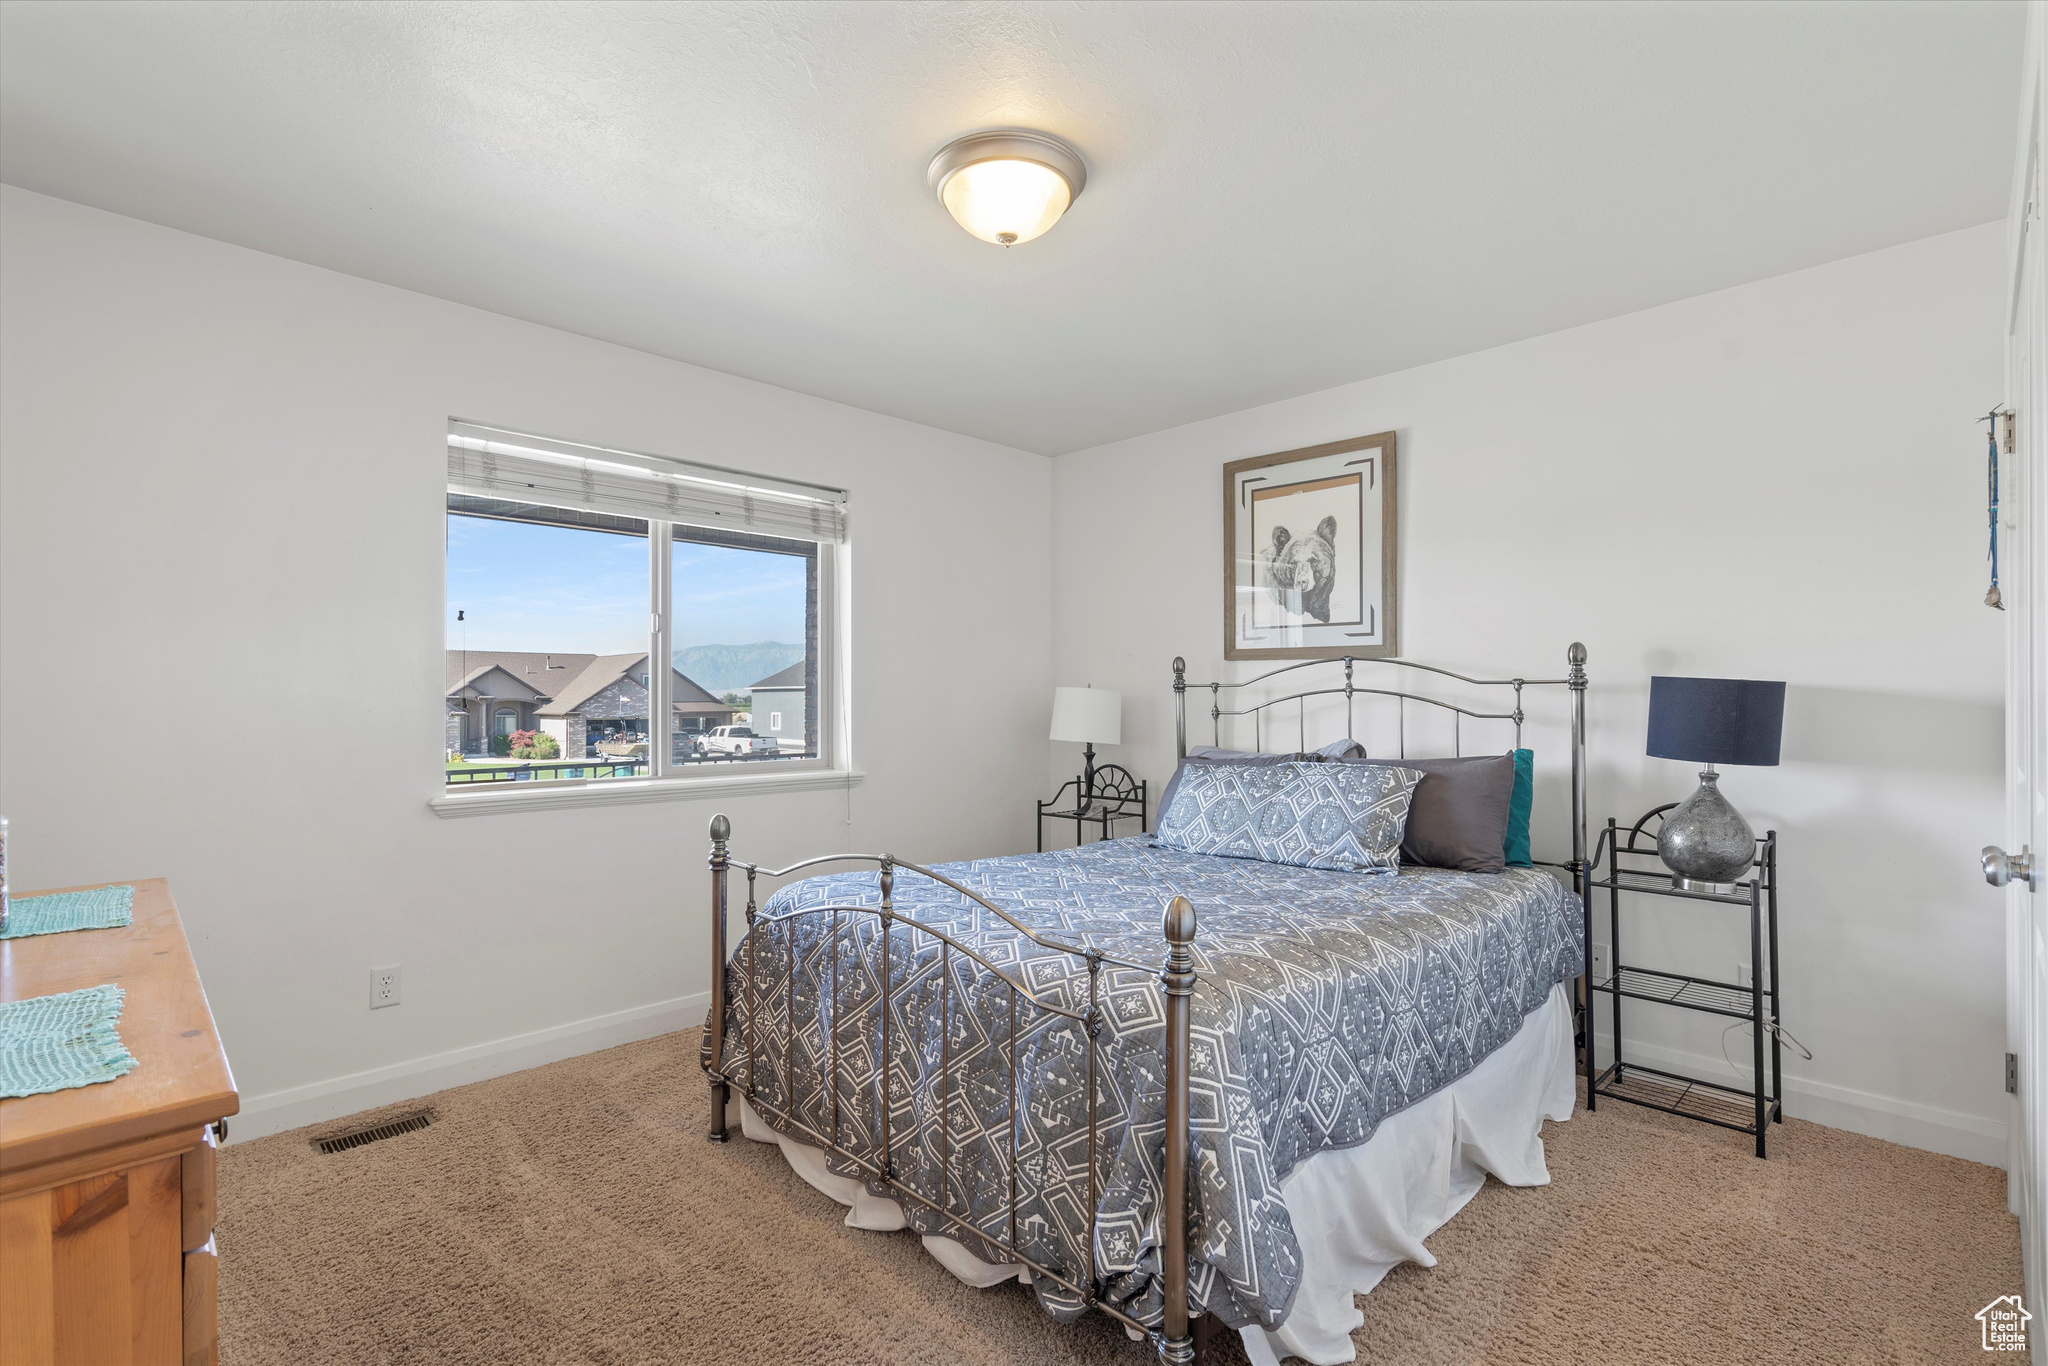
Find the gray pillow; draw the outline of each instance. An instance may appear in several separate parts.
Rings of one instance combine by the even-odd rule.
[[[1197,746],[1190,749],[1162,791],[1158,805],[1155,809],[1155,831],[1165,819],[1190,765],[1207,764],[1233,764],[1253,766],[1266,766],[1294,762],[1316,762],[1320,756],[1309,753],[1264,753],[1237,751],[1212,747]]]
[[[1515,777],[1513,755],[1438,759],[1346,760],[1342,763],[1387,766],[1419,771],[1426,775],[1412,795],[1400,851],[1402,863],[1481,873],[1500,873],[1505,869],[1504,847]]]
[[[1413,770],[1385,765],[1289,762],[1277,764],[1197,763],[1186,771],[1176,804],[1162,816],[1156,840],[1161,844],[1184,851],[1321,869],[1381,873],[1397,872],[1402,834],[1412,793],[1423,778]]]

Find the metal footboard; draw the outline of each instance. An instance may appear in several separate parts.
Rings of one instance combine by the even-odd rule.
[[[1149,1337],[1163,1366],[1187,1366],[1196,1359],[1188,1301],[1189,1024],[1195,973],[1191,946],[1196,932],[1196,913],[1185,897],[1173,896],[1164,913],[1165,960],[1159,978],[1164,993],[1166,1118],[1161,1224],[1163,1323],[1155,1330],[1097,1296],[1098,1134],[1099,973],[1104,964],[1151,972],[1154,968],[1040,934],[982,896],[934,870],[887,855],[829,855],[770,870],[730,857],[730,821],[721,813],[710,824],[712,995],[706,1063],[711,1093],[710,1142],[726,1143],[729,1095],[736,1085],[751,1106],[782,1129],[835,1155],[841,1162],[955,1230]],[[1087,1132],[1086,1278],[1080,1281],[1023,1252],[1018,1236],[1017,1141],[1023,1118],[1017,1111],[1019,1008],[1024,1005],[1077,1026],[1086,1058]],[[1009,991],[1007,1057],[1009,1086],[1007,1223],[996,1234],[972,1220],[971,1196],[960,1209],[950,1197],[953,963],[956,953],[977,965]],[[892,935],[927,936],[939,942],[941,1048],[937,1084],[940,1114],[939,1190],[936,1200],[900,1178],[891,1131],[890,1029],[899,984],[892,966]],[[1080,1011],[1045,997],[949,933],[896,909],[894,884],[899,871],[936,881],[995,915],[1034,944],[1086,962],[1089,1004]],[[880,1095],[878,1131],[869,1145],[847,1142],[840,1121],[839,947],[850,917],[874,917],[880,944]],[[821,1132],[796,1114],[796,926],[804,916],[831,921],[830,1037],[826,1040],[829,1132]],[[835,863],[872,864],[879,869],[880,906],[826,905],[763,916],[757,904],[757,882]],[[747,1026],[730,1040],[726,928],[730,875],[737,868],[747,879],[745,951],[733,961]],[[770,925],[786,927],[788,984],[785,1001],[766,1002],[755,963]],[[786,1021],[782,1084],[771,1097],[759,1082],[778,1060],[765,1056],[759,1034],[764,1012],[779,1005]]]

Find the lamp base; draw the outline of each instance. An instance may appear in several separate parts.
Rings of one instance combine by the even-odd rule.
[[[1734,890],[1734,883],[1753,866],[1756,854],[1754,831],[1718,790],[1716,773],[1710,764],[1700,775],[1700,787],[1666,817],[1658,836],[1658,853],[1674,874],[1674,885],[1684,890],[1728,894]]]

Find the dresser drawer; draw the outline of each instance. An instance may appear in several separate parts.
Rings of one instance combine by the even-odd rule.
[[[180,1279],[180,1158],[169,1157],[0,1201],[0,1366],[172,1366],[182,1355],[182,1299]]]
[[[199,1248],[210,1239],[216,1220],[217,1201],[216,1196],[217,1145],[211,1125],[203,1128],[201,1144],[185,1153],[182,1160],[182,1250],[189,1252]]]
[[[216,1366],[218,1349],[217,1312],[218,1262],[216,1245],[210,1236],[200,1247],[183,1255],[183,1366]]]

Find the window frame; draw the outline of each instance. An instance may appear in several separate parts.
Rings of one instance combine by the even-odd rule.
[[[717,531],[685,523],[649,520],[650,585],[655,605],[650,634],[650,658],[671,660],[671,670],[649,670],[660,685],[649,684],[650,727],[654,716],[662,717],[662,734],[650,738],[649,781],[701,782],[710,777],[738,776],[718,766],[674,763],[673,666],[673,549],[678,528],[685,532],[681,539],[699,544],[730,545],[730,540],[693,537],[691,531]],[[776,774],[835,769],[839,754],[835,742],[838,670],[834,646],[837,633],[836,561],[846,546],[812,541],[817,566],[818,752],[801,759],[752,761],[742,766]],[[795,542],[795,537],[762,537]],[[761,553],[790,553],[765,548]]]
[[[647,777],[634,778],[567,778],[493,784],[443,784],[427,805],[441,817],[480,814],[493,810],[526,810],[598,804],[629,804],[729,792],[851,787],[866,775],[853,770],[847,709],[845,559],[850,553],[849,542],[801,542],[814,547],[817,578],[817,752],[802,758],[753,761],[731,765],[675,763],[672,753],[678,729],[673,712],[673,550],[676,539],[730,545],[725,539],[703,541],[689,533],[724,530],[648,517],[648,704],[650,733]],[[444,623],[449,612],[445,549],[442,574]],[[670,660],[670,670],[654,668],[655,660]],[[767,539],[797,542],[795,537],[763,536]],[[444,493],[465,494],[469,491],[451,486]]]

